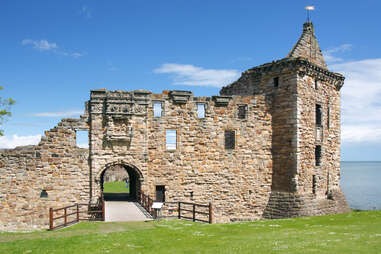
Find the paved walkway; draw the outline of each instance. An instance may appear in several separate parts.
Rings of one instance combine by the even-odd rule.
[[[108,222],[132,221],[143,221],[152,220],[152,219],[146,216],[137,206],[135,202],[121,201],[105,201],[105,221]]]

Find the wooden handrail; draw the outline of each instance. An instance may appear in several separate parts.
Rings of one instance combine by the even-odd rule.
[[[164,205],[167,204],[175,204],[177,203],[177,218],[180,219],[190,219],[194,221],[208,222],[208,223],[212,224],[213,220],[213,206],[211,202],[207,205],[187,202],[183,202],[179,201],[179,202],[165,202]],[[197,215],[202,215],[206,217],[208,217],[208,221],[198,218],[197,219]],[[182,214],[182,212],[187,212],[188,214],[191,213],[193,217],[188,217]],[[208,208],[207,211],[201,211],[196,209],[199,207],[204,208]],[[181,207],[185,205],[187,208]],[[191,209],[188,207],[192,205]]]
[[[53,230],[57,228],[66,226],[70,224],[79,222],[81,220],[89,220],[93,219],[92,216],[83,218],[84,217],[81,218],[80,214],[94,215],[99,218],[99,216],[103,222],[105,219],[105,206],[103,194],[102,195],[98,203],[99,204],[95,204],[87,203],[89,204],[80,203],[76,203],[76,204],[54,209],[52,208],[49,209],[49,230]],[[60,225],[56,225],[55,226],[54,221],[60,219],[64,219],[64,223]],[[56,213],[62,210],[64,211],[63,215],[59,215],[56,217],[54,217],[54,213]],[[69,221],[67,217],[75,215],[76,216],[74,220]],[[68,209],[72,209],[70,208],[75,208],[75,212],[68,212]],[[81,207],[87,207],[87,210],[80,210]],[[97,209],[99,210],[92,210],[90,209],[95,207],[99,208]],[[100,216],[98,215],[96,214],[100,214]]]

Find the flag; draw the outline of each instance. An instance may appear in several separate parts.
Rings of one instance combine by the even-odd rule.
[[[308,10],[313,10],[316,8],[313,6],[306,6],[305,9]]]

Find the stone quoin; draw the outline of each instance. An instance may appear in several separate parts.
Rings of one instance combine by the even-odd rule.
[[[78,119],[64,119],[54,128],[46,132],[38,145],[0,150],[0,230],[7,231],[47,228],[49,221],[48,211],[50,207],[62,207],[76,202],[83,203],[95,201],[101,196],[105,170],[114,166],[120,166],[128,171],[131,195],[136,196],[143,192],[154,198],[157,190],[165,191],[165,201],[184,201],[208,204],[213,203],[213,220],[218,223],[223,222],[257,220],[267,218],[282,218],[348,212],[349,208],[340,186],[340,90],[344,82],[344,76],[328,70],[317,41],[312,23],[305,22],[301,37],[286,58],[249,69],[235,82],[222,88],[219,96],[197,97],[188,91],[163,91],[160,95],[144,90],[124,91],[92,90],[83,115]],[[87,130],[89,134],[89,149],[76,147],[76,132],[80,130]]]

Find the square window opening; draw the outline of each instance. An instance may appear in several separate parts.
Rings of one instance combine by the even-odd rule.
[[[166,150],[176,150],[177,148],[177,131],[175,130],[166,130]]]
[[[321,126],[322,124],[322,109],[321,105],[317,104],[316,105],[316,124],[317,126]]]
[[[235,131],[229,130],[225,130],[225,149],[229,149],[230,150],[235,149]]]
[[[205,118],[205,104],[197,104],[197,114],[198,118]]]
[[[273,84],[275,88],[278,88],[279,86],[279,77],[275,77],[274,79],[273,77]]]
[[[330,106],[328,106],[327,111],[327,127],[329,130],[330,126]]]
[[[153,106],[154,116],[155,118],[159,118],[162,117],[162,103],[160,102],[154,102]]]
[[[165,186],[163,185],[157,185],[156,188],[156,202],[165,202]]]
[[[84,148],[88,149],[89,147],[89,142],[88,131],[86,130],[76,130],[76,146],[80,148]]]
[[[320,166],[321,164],[321,155],[322,157],[321,146],[319,145],[315,147],[315,164],[316,166]]]
[[[241,119],[246,119],[247,117],[247,105],[242,105],[238,107],[238,118]]]

